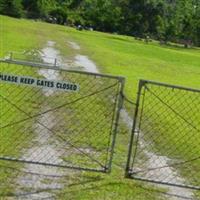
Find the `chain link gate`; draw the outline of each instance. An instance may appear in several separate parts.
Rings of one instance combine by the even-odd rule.
[[[144,80],[140,80],[139,84],[137,101],[135,115],[128,156],[126,171],[126,177],[144,181],[174,186],[178,186],[193,189],[200,190],[200,90],[181,87]]]
[[[120,110],[122,103],[121,95],[124,83],[124,78],[106,75],[75,71],[60,69],[50,65],[7,59],[0,62],[0,103],[1,107],[0,118],[0,163],[2,164],[4,161],[40,165],[93,171],[100,172],[109,172],[111,167]]]

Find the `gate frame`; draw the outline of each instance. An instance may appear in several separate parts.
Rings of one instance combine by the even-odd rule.
[[[188,87],[181,86],[170,84],[154,81],[142,79],[139,79],[139,83],[138,85],[136,102],[135,106],[136,106],[134,115],[133,124],[131,132],[130,140],[128,148],[128,152],[126,165],[125,172],[125,178],[138,180],[140,181],[154,183],[164,185],[173,186],[175,187],[186,188],[200,191],[200,186],[185,185],[181,185],[165,182],[156,181],[152,179],[148,179],[136,177],[131,176],[135,173],[133,173],[133,168],[130,166],[133,165],[134,167],[134,162],[136,157],[136,153],[137,152],[133,152],[134,143],[135,139],[135,133],[137,132],[137,128],[138,116],[142,93],[143,86],[147,84],[150,84],[158,86],[162,86],[173,89],[186,90],[184,91],[196,92],[200,94],[200,89],[196,89]],[[136,146],[136,148],[138,144],[137,142]]]
[[[79,170],[95,172],[109,173],[111,172],[114,154],[116,139],[119,125],[120,113],[121,110],[123,106],[124,100],[123,96],[125,84],[125,77],[121,76],[117,76],[106,74],[98,73],[83,71],[64,69],[61,65],[51,64],[36,62],[29,62],[31,61],[13,59],[13,53],[11,53],[9,57],[10,58],[0,58],[0,65],[1,63],[8,64],[15,64],[20,66],[29,67],[33,67],[47,69],[64,71],[66,72],[78,74],[92,75],[96,77],[102,77],[107,78],[114,79],[119,81],[119,92],[117,100],[117,106],[115,106],[115,111],[114,109],[113,115],[115,115],[115,120],[111,122],[114,127],[113,129],[113,133],[111,136],[111,142],[109,146],[107,146],[107,148],[111,147],[109,159],[107,159],[107,161],[106,166],[102,169],[94,169],[87,167],[79,167],[66,165],[61,165],[38,162],[30,161],[25,161],[21,159],[12,158],[8,157],[0,157],[0,160],[8,161],[13,162],[26,163],[31,164],[48,166],[53,167],[63,168]]]

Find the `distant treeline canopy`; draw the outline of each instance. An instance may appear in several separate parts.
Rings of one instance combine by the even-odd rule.
[[[96,30],[101,31],[122,34],[130,35],[143,38],[148,37],[166,42],[170,41],[187,44],[192,44],[200,47],[200,0],[0,0],[0,14],[16,17],[24,17],[36,19],[41,19],[53,23],[64,24],[73,26],[74,25],[81,25],[84,27],[91,27]]]

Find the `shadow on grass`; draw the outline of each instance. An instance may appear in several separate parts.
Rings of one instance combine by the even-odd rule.
[[[136,182],[132,180],[123,179],[124,183],[116,180],[111,181],[107,180],[107,177],[103,177],[100,175],[86,175],[78,173],[74,176],[68,175],[62,176],[64,184],[66,184],[68,191],[63,191],[63,188],[44,188],[46,189],[39,188],[35,189],[30,187],[30,191],[26,191],[21,193],[19,192],[15,193],[10,191],[0,193],[1,198],[2,197],[27,198],[31,195],[35,195],[37,194],[47,192],[52,194],[51,198],[56,198],[57,196],[62,197],[71,195],[82,192],[94,191],[99,191],[103,193],[110,192],[110,191],[115,192],[115,191],[120,192],[115,188],[127,188],[131,191],[136,195],[141,193],[141,194],[145,195],[166,197],[168,199],[176,198],[182,200],[191,200],[191,198],[186,197],[181,194],[172,194],[166,191],[161,188],[160,189],[154,185],[148,184],[143,184],[140,182]],[[31,179],[31,175],[44,176],[52,177],[51,181],[58,178],[62,178],[52,175],[39,174],[20,170],[14,167],[6,166],[1,164],[0,169],[6,170],[7,173],[12,173],[20,175],[29,174]],[[13,181],[14,187],[17,187],[12,179],[11,182]],[[39,198],[42,199],[50,199],[49,198]],[[126,195],[132,195],[131,193]]]
[[[74,190],[64,192],[59,194],[60,195],[68,196],[71,193],[76,193],[82,191],[92,191],[90,190],[98,191],[96,190],[102,191],[100,190],[104,191],[104,188],[109,188],[107,187],[115,188],[115,186],[120,187],[128,186],[130,190],[134,191],[134,188],[136,192],[137,191],[135,194],[139,193],[137,192],[139,191],[147,196],[148,195],[154,196],[158,196],[167,197],[167,199],[172,199],[188,200],[192,200],[192,198],[185,197],[184,195],[178,194],[173,194],[158,188],[157,189],[155,185],[146,184],[145,186],[144,184],[142,185],[139,183],[134,182],[133,184],[129,184],[116,181],[111,182],[107,183],[102,183],[99,185],[93,185],[95,186],[87,185],[93,181],[89,181],[87,182],[81,182],[78,184],[71,184],[69,187],[73,188],[73,186],[81,185],[84,188],[78,188]],[[105,179],[103,179],[99,179],[95,181],[101,181]]]
[[[97,182],[103,180],[100,176],[80,176],[71,177],[71,175],[65,175],[61,176],[53,175],[49,175],[37,173],[34,172],[21,170],[17,168],[4,165],[0,165],[0,171],[2,171],[2,170],[6,173],[13,174],[13,176],[7,180],[7,183],[11,184],[14,188],[19,187],[21,186],[17,183],[16,183],[14,179],[15,179],[19,176],[25,176],[29,175],[31,181],[31,179],[35,176],[49,178],[49,180],[53,182],[54,180],[59,179],[63,179],[63,178],[67,180],[66,183],[69,188],[81,185],[85,185]],[[52,194],[52,197],[55,197],[58,193],[61,194],[65,194],[61,191],[64,189],[59,187],[55,189],[54,185],[52,189],[51,187],[45,189],[41,188],[33,189],[35,188],[29,188],[30,191],[18,192],[13,192],[10,190],[1,191],[0,193],[0,197],[4,197],[25,198],[29,199],[29,196],[47,192]],[[0,190],[2,189],[4,190],[3,186],[6,184],[5,182],[1,184],[0,185]],[[49,199],[50,197],[46,198],[39,198],[42,199]],[[69,179],[71,183],[69,185]],[[24,187],[20,189],[24,190]],[[84,180],[79,180],[82,179]]]

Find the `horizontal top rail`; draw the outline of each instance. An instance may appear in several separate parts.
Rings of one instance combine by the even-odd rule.
[[[76,73],[88,75],[93,75],[95,76],[108,78],[120,80],[118,81],[123,82],[125,81],[125,77],[119,76],[110,75],[106,74],[96,73],[83,71],[75,70],[65,69],[61,68],[64,66],[60,65],[56,65],[56,69],[54,64],[40,63],[31,62],[22,60],[8,59],[0,59],[0,63],[16,64],[18,65],[34,67],[40,67],[48,69],[53,69],[51,70],[60,69],[58,70],[72,73]]]
[[[148,80],[140,79],[140,81],[142,85],[146,84],[150,83],[148,84],[152,84],[154,85],[168,87],[174,89],[178,89],[190,91],[195,92],[200,92],[200,89],[187,87],[182,86],[178,85],[169,84],[161,82],[154,81]]]

